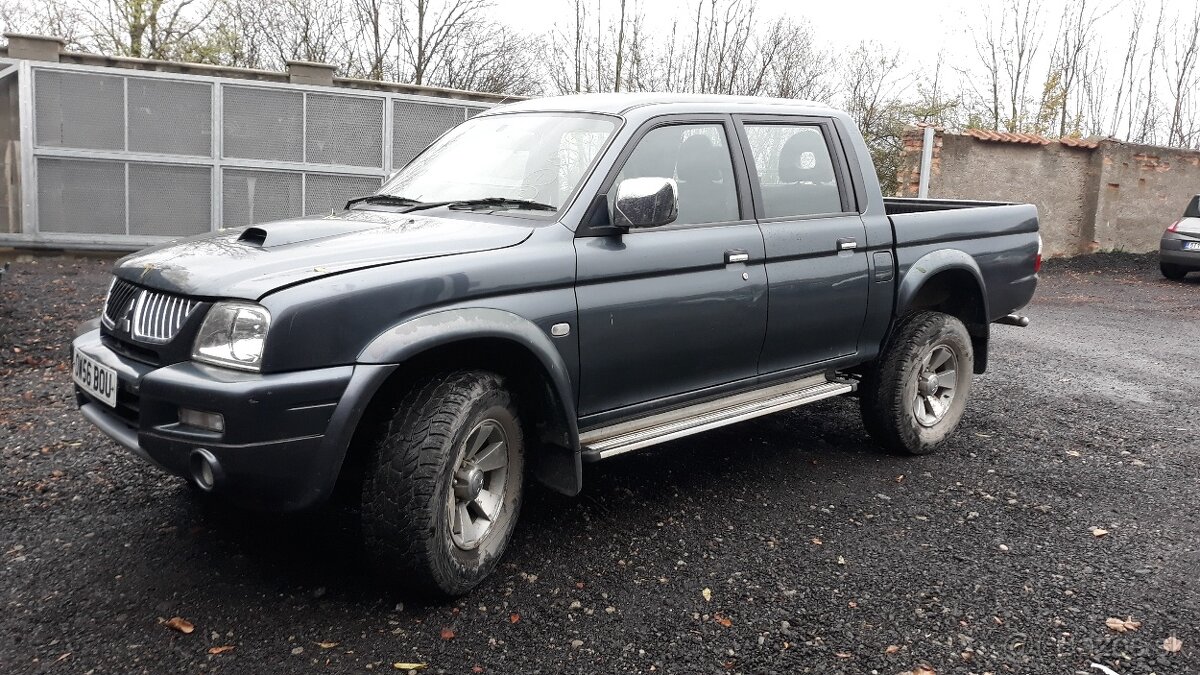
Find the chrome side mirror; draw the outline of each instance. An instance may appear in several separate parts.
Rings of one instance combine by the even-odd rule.
[[[659,227],[675,221],[678,215],[678,189],[675,179],[660,177],[640,177],[623,180],[617,188],[612,217],[613,225],[629,229]]]

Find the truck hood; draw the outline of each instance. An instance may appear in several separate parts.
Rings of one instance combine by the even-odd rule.
[[[358,269],[427,258],[498,249],[518,245],[533,233],[528,225],[505,222],[450,219],[411,214],[359,210],[333,214],[324,217],[287,220],[222,231],[160,245],[118,260],[114,273],[120,278],[159,290],[193,296],[238,298],[256,300],[275,290],[309,280]]]

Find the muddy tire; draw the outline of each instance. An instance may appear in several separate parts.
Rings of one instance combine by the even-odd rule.
[[[493,571],[509,542],[520,510],[524,475],[524,451],[522,430],[514,401],[499,375],[481,371],[458,371],[439,375],[415,384],[404,394],[376,436],[365,470],[362,493],[362,527],[367,554],[386,583],[410,596],[436,600],[468,593]]]
[[[973,368],[973,351],[970,337],[965,327],[958,319],[942,313],[923,311],[907,315],[899,321],[878,361],[866,374],[860,386],[860,405],[864,426],[875,440],[889,450],[911,454],[927,454],[935,451],[943,444],[960,421],[969,395]]]

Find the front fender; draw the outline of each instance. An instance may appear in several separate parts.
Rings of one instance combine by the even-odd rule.
[[[516,343],[530,352],[540,363],[555,394],[557,409],[549,412],[558,417],[566,434],[567,447],[548,452],[533,465],[538,478],[560,492],[570,495],[578,494],[582,486],[582,465],[580,455],[578,424],[569,369],[548,335],[532,322],[514,313],[492,308],[457,308],[433,312],[407,320],[389,329],[370,342],[359,355],[357,362],[364,364],[400,364],[430,349],[472,339],[501,339]]]

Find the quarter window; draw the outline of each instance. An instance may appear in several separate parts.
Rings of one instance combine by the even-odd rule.
[[[628,178],[651,177],[674,178],[678,185],[678,224],[701,224],[737,221],[740,217],[735,179],[724,126],[719,124],[663,126],[652,130],[642,137],[617,176],[617,180],[609,192],[610,213],[619,182]]]
[[[842,212],[841,198],[831,155],[821,128],[814,125],[746,124],[745,129],[757,175],[765,218],[775,218],[836,213]]]

